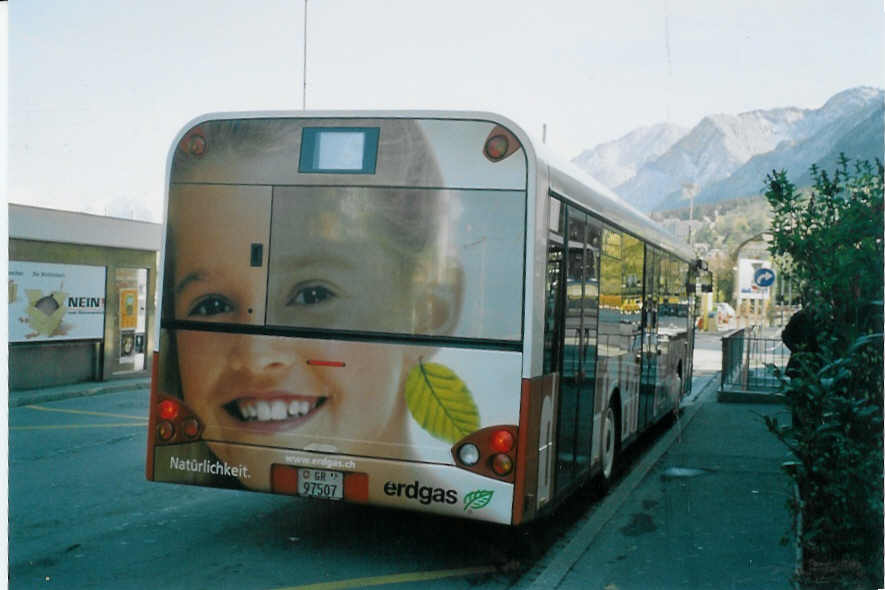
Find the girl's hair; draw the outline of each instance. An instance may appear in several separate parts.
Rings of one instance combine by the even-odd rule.
[[[450,248],[449,192],[443,188],[444,182],[435,152],[416,120],[402,119],[330,120],[288,118],[210,120],[199,124],[185,134],[173,155],[170,184],[235,184],[304,185],[314,198],[322,198],[323,193],[343,196],[338,214],[360,225],[358,229],[416,266],[436,267],[438,277]],[[327,175],[328,183],[341,186],[316,186],[316,175],[300,176],[298,170],[302,128],[319,126],[364,127],[379,127],[379,136],[377,173],[366,180],[363,187],[346,186],[340,175]],[[167,223],[163,294],[163,319],[172,319],[174,315],[175,246],[171,224]],[[170,392],[178,382],[174,334],[167,334],[164,348],[169,354],[162,360]],[[174,192],[170,190],[169,221],[175,222]],[[238,160],[249,161],[250,167],[236,166]],[[344,181],[354,181],[353,175],[347,175]]]
[[[325,190],[346,196],[342,214],[354,219],[370,220],[376,227],[373,236],[392,243],[397,250],[413,254],[444,245],[436,243],[437,238],[449,232],[440,230],[448,222],[449,194],[442,187],[444,183],[435,153],[418,123],[409,119],[331,120],[282,118],[207,121],[190,130],[180,142],[173,159],[171,183],[220,182],[242,184],[308,185],[316,180],[316,175],[300,177],[297,172],[300,153],[301,130],[306,127],[344,127],[363,126],[380,128],[377,172],[365,182],[365,186],[395,187],[385,191],[374,189],[370,200],[365,190],[346,186],[337,175],[327,175],[331,184],[340,184]],[[253,162],[255,170],[246,170],[231,165],[241,158]],[[317,186],[310,191],[325,192]],[[354,181],[353,175],[346,175],[348,181]]]

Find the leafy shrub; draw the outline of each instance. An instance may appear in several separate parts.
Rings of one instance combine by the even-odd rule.
[[[856,162],[852,172],[844,155],[832,176],[812,166],[813,188],[804,194],[788,181],[786,171],[775,171],[767,177],[767,198],[773,210],[771,254],[790,260],[790,273],[798,280],[804,309],[808,312],[816,337],[815,351],[797,353],[798,371],[792,378],[782,377],[782,386],[794,418],[790,424],[780,424],[777,419],[766,419],[768,427],[797,457],[788,470],[799,490],[799,502],[790,501],[790,509],[801,518],[802,580],[806,585],[833,588],[880,587],[883,573],[883,279],[883,163]]]

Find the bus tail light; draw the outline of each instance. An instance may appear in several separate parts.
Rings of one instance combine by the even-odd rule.
[[[510,482],[514,482],[514,468],[517,453],[518,427],[511,425],[499,425],[481,429],[469,435],[455,444],[451,450],[456,466],[481,475]]]
[[[493,471],[500,476],[506,476],[512,472],[513,466],[513,461],[507,454],[499,453],[493,456],[491,460],[491,466]]]
[[[499,453],[508,453],[513,448],[514,442],[514,436],[510,431],[501,429],[494,432],[491,437],[490,445],[493,450]]]
[[[180,400],[176,398],[158,394],[158,400],[152,410],[157,419],[155,430],[157,444],[167,444],[197,441],[202,433],[202,425],[195,413]]]
[[[509,144],[507,137],[500,135],[495,135],[487,140],[485,147],[485,153],[488,158],[495,161],[502,159],[508,150]]]
[[[483,154],[489,162],[496,163],[502,161],[518,150],[522,146],[514,134],[501,125],[496,125],[489,134],[483,146]]]
[[[464,464],[470,466],[474,465],[480,460],[480,450],[475,444],[467,442],[459,447],[458,454],[458,459]]]
[[[170,399],[166,399],[158,404],[158,415],[164,420],[173,420],[179,416],[180,405],[177,401]]]
[[[165,420],[158,424],[157,429],[157,435],[161,441],[166,442],[170,441],[174,437],[175,431],[174,427],[169,421]]]

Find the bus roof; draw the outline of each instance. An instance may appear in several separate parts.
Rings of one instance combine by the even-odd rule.
[[[547,164],[551,189],[556,193],[573,201],[600,217],[609,221],[620,228],[663,250],[667,251],[688,262],[696,261],[697,256],[688,244],[680,240],[594,178],[581,171],[574,165],[551,154],[542,148],[542,152],[538,156],[539,161]]]
[[[175,146],[190,129],[202,122],[219,119],[274,118],[352,118],[356,119],[387,118],[478,120],[493,122],[507,127],[523,144],[530,167],[541,168],[546,167],[551,189],[560,196],[581,206],[597,216],[661,249],[665,250],[686,261],[693,262],[697,257],[691,248],[616,194],[610,189],[569,162],[554,154],[543,144],[536,141],[517,124],[506,116],[486,111],[414,110],[328,110],[300,111],[260,111],[208,113],[195,118],[186,124],[179,133],[170,147],[167,164],[167,174],[170,169]]]

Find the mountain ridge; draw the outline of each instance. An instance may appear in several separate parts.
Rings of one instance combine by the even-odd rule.
[[[687,207],[688,193],[695,193],[695,203],[706,203],[758,194],[762,191],[765,175],[775,169],[785,169],[792,172],[802,183],[810,184],[808,170],[814,164],[830,168],[842,151],[851,159],[882,158],[883,146],[882,122],[885,118],[885,90],[862,86],[837,92],[818,109],[804,109],[792,106],[753,110],[735,115],[720,113],[708,115],[686,133],[675,133],[655,139],[652,130],[667,129],[668,123],[639,128],[618,139],[581,152],[571,162],[609,186],[624,199],[645,212]],[[617,185],[613,181],[625,177],[632,169],[637,172]]]

